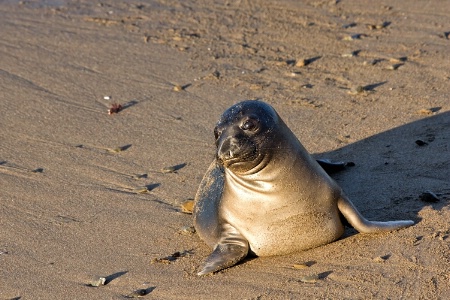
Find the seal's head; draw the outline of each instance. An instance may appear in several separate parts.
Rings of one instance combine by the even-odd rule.
[[[236,104],[225,111],[221,117],[214,130],[216,141],[217,153],[217,160],[226,168],[238,173],[247,172],[261,164],[264,160],[269,159],[270,151],[275,146],[274,131],[278,122],[279,118],[274,109],[269,105],[263,102],[254,100],[248,100]]]

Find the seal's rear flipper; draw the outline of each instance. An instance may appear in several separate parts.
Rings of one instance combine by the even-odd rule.
[[[347,221],[358,231],[362,233],[373,233],[391,231],[410,226],[414,224],[414,221],[410,220],[386,221],[387,222],[374,221],[370,221],[364,218],[349,199],[348,200],[343,194],[339,199],[337,203],[339,211],[343,214]]]
[[[348,167],[356,165],[352,162],[332,162],[328,159],[316,159],[317,163],[326,171],[326,173],[330,175],[331,174],[341,171],[347,168]]]
[[[230,267],[234,265],[246,257],[249,251],[249,246],[248,242],[235,228],[228,224],[224,224],[221,229],[222,229],[222,237],[210,255],[206,260],[201,268],[201,271],[196,274],[200,276],[215,272]]]

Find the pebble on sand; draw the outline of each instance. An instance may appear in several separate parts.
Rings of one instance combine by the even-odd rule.
[[[187,200],[181,203],[181,209],[183,213],[192,214],[193,212],[194,204],[194,200]]]
[[[306,283],[316,283],[319,279],[319,275],[315,274],[314,275],[304,276],[301,278],[300,279],[301,282]]]
[[[93,278],[88,285],[94,287],[98,287],[104,285],[105,285],[106,279],[105,277],[104,277],[97,276]]]
[[[440,201],[440,199],[436,194],[431,191],[424,191],[419,197],[420,200],[424,202],[435,203]]]

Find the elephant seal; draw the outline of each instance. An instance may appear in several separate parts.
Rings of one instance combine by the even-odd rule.
[[[372,233],[390,231],[409,226],[415,223],[409,220],[381,222],[369,221],[362,216],[336,183],[310,155],[272,107],[264,102],[253,100],[247,100],[234,105],[224,112],[214,130],[217,150],[216,157],[205,174],[195,198],[194,217],[194,225],[198,234],[213,250],[199,271],[198,276],[212,273],[232,266],[247,256],[249,252],[261,256],[281,255],[317,247],[337,240],[345,230],[340,218],[341,214],[357,230],[362,233]]]

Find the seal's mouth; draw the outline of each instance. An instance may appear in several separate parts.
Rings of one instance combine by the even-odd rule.
[[[217,161],[222,165],[227,168],[228,168],[234,165],[241,164],[246,164],[250,162],[254,162],[258,157],[258,149],[254,146],[249,149],[247,146],[244,152],[242,149],[238,149],[241,151],[231,150],[222,151],[217,153]]]
[[[217,145],[217,155],[216,155],[218,162],[227,168],[237,164],[242,165],[250,163],[257,159],[259,151],[256,143],[254,143],[251,139],[239,137],[240,138],[232,137],[227,138],[219,141]]]

